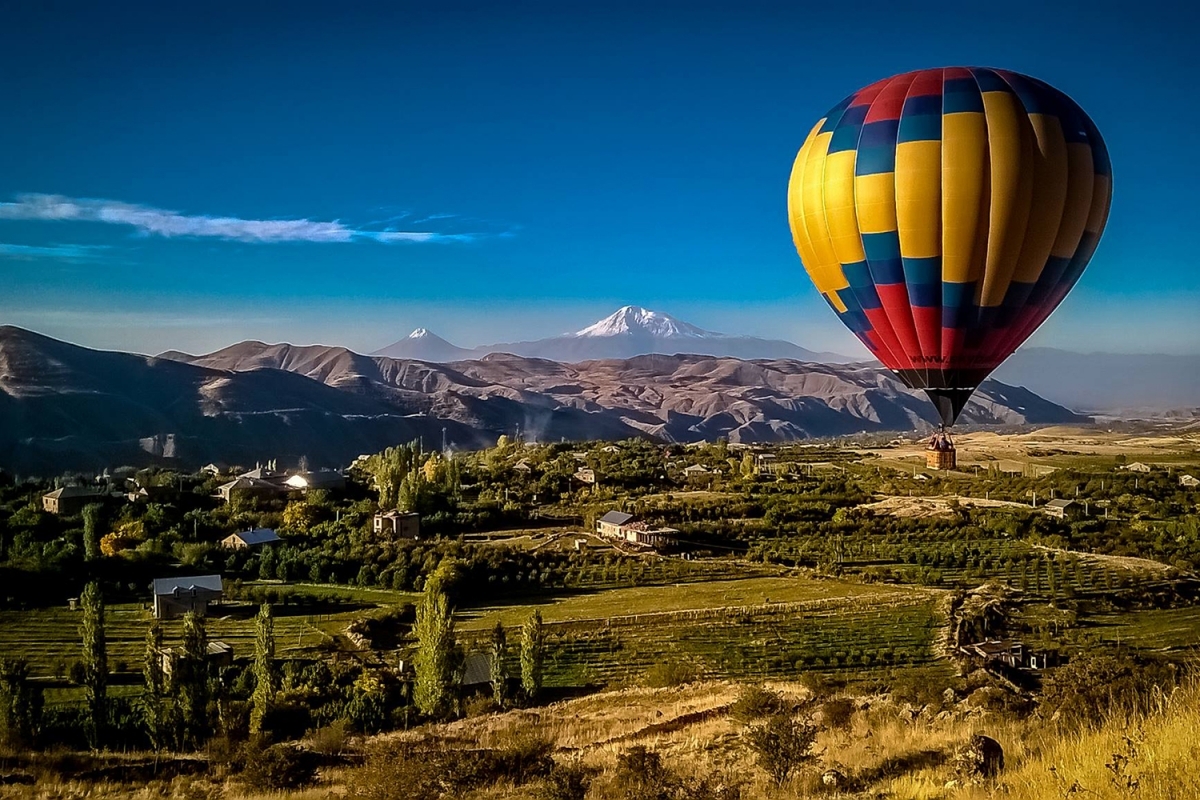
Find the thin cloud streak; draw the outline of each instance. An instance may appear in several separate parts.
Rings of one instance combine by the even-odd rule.
[[[104,250],[109,249],[104,245],[88,245],[60,244],[40,246],[35,246],[5,243],[0,243],[0,258],[9,258],[21,260],[30,260],[46,258],[70,261],[87,261],[98,260]]]
[[[462,243],[478,240],[482,233],[445,233],[429,231],[367,230],[348,226],[338,221],[317,221],[306,219],[274,220],[187,214],[114,200],[69,197],[43,194],[26,194],[11,202],[0,202],[0,219],[14,220],[89,222],[128,226],[142,234],[166,237],[214,238],[245,243],[282,243],[286,242],[339,243],[368,240],[384,243]]]

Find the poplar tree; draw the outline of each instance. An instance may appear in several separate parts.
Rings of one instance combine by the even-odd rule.
[[[452,614],[447,596],[443,592],[427,590],[418,606],[415,626],[418,648],[414,658],[415,679],[414,702],[420,712],[430,716],[441,716],[448,712],[452,697],[456,646]]]
[[[529,700],[536,699],[542,687],[545,637],[544,625],[540,611],[536,611],[522,626],[521,663],[522,686]]]
[[[93,581],[87,584],[81,596],[83,617],[81,625],[83,680],[88,715],[87,734],[92,747],[97,748],[103,738],[107,720],[107,690],[108,668],[104,621],[105,613],[103,599],[98,583]]]
[[[172,682],[179,704],[180,723],[182,727],[181,739],[186,745],[197,746],[206,740],[209,732],[208,705],[207,635],[203,618],[190,610],[183,618],[183,631],[184,639],[182,651],[172,672]]]
[[[496,705],[502,708],[507,702],[507,673],[506,669],[507,649],[507,642],[505,629],[501,623],[497,622],[491,636],[490,659],[490,679],[493,689],[493,695]]]
[[[254,734],[261,732],[263,720],[274,704],[276,695],[275,648],[273,613],[270,603],[263,603],[256,619],[256,632],[254,665],[255,687],[251,700],[250,732]]]
[[[30,665],[23,659],[2,659],[0,663],[0,745],[13,750],[18,750],[32,746],[43,706],[42,690],[29,681]]]
[[[156,620],[147,632],[143,670],[144,690],[142,705],[145,722],[151,741],[156,750],[166,745],[168,730],[165,694],[166,683],[163,667],[163,634],[161,624]]]
[[[103,508],[100,504],[90,504],[85,506],[82,512],[84,527],[84,552],[86,561],[93,561],[99,559],[101,555],[100,546],[100,530]]]

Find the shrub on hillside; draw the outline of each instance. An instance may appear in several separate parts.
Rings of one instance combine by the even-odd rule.
[[[392,742],[381,744],[370,752],[363,767],[349,780],[351,797],[366,800],[434,800],[461,796],[470,790],[504,781],[518,786],[549,775],[553,767],[550,743],[531,733],[521,731],[499,747],[492,749],[467,749],[457,742],[431,738],[420,742]]]
[[[316,775],[316,764],[313,754],[291,745],[281,744],[263,747],[252,742],[246,746],[243,756],[243,767],[239,778],[250,788],[261,791],[278,791],[302,788],[312,784]]]
[[[1155,693],[1167,690],[1177,683],[1177,674],[1172,666],[1154,662],[1140,662],[1127,655],[1097,655],[1081,654],[1055,670],[1046,679],[1042,700],[1044,713],[1066,725],[1097,724],[1115,712],[1139,710]]]
[[[730,713],[733,718],[742,722],[748,722],[778,713],[784,709],[785,705],[784,700],[781,695],[760,685],[746,685],[741,689],[737,698],[730,708]]]
[[[681,662],[668,660],[654,665],[647,672],[645,682],[649,688],[668,688],[682,685],[696,681],[699,677],[696,669],[691,665]]]
[[[598,770],[576,762],[556,762],[547,775],[538,795],[541,800],[584,800]]]
[[[778,786],[782,786],[793,773],[815,759],[813,751],[817,729],[811,722],[798,720],[786,713],[777,713],[763,724],[750,728],[743,736],[748,746],[755,754],[758,764]]]
[[[833,729],[843,729],[849,726],[857,707],[852,699],[844,697],[836,697],[825,702],[821,708],[821,717],[824,724]]]

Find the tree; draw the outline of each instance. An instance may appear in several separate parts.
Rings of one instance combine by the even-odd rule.
[[[318,520],[317,509],[305,500],[288,502],[283,514],[283,527],[286,531],[299,534],[306,534],[312,526],[316,524]]]
[[[104,621],[105,613],[102,595],[98,583],[93,581],[87,584],[81,596],[83,616],[81,626],[83,679],[88,716],[87,736],[93,748],[97,748],[103,740],[107,718],[107,687],[108,669]]]
[[[250,732],[256,734],[261,731],[264,718],[274,704],[276,691],[274,626],[271,603],[263,603],[256,619],[256,632],[254,666],[255,687],[251,700]]]
[[[452,613],[447,596],[443,592],[426,590],[417,611],[414,630],[418,641],[414,662],[415,676],[414,702],[420,712],[433,717],[445,715],[450,708],[456,663],[456,645]]]
[[[778,786],[782,786],[794,770],[815,758],[812,751],[817,731],[816,726],[807,721],[799,722],[786,712],[775,713],[765,724],[750,728],[745,735],[748,746],[755,754],[759,764]]]
[[[197,746],[207,739],[209,731],[208,704],[207,635],[203,617],[190,611],[185,614],[183,621],[183,647],[172,671],[172,686],[179,705],[180,740],[184,745]]]
[[[162,664],[163,654],[163,634],[161,626],[156,619],[147,632],[143,671],[145,689],[142,700],[143,714],[151,742],[156,749],[162,748],[167,742],[168,734],[167,709],[165,695],[165,676]]]
[[[492,684],[494,700],[497,706],[503,708],[507,700],[507,673],[505,664],[507,657],[507,643],[505,629],[501,623],[497,622],[491,636],[490,659],[490,679]]]
[[[100,531],[102,520],[103,506],[99,504],[90,504],[85,506],[82,512],[84,527],[84,542],[85,560],[90,561],[96,560],[101,557],[100,542]]]
[[[756,468],[754,456],[750,453],[746,453],[743,457],[740,467],[740,472],[743,477],[750,477],[754,476],[756,472]]]
[[[522,626],[521,666],[522,676],[522,686],[528,698],[532,700],[537,698],[542,686],[545,639],[545,631],[540,611],[536,611]]]
[[[43,707],[42,690],[29,681],[29,665],[24,659],[2,659],[0,663],[0,745],[14,750],[30,747],[33,743]]]

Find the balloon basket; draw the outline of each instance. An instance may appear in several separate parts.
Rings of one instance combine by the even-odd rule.
[[[957,466],[956,449],[952,438],[944,426],[940,426],[938,430],[930,439],[926,449],[926,467],[931,470],[955,470]]]

